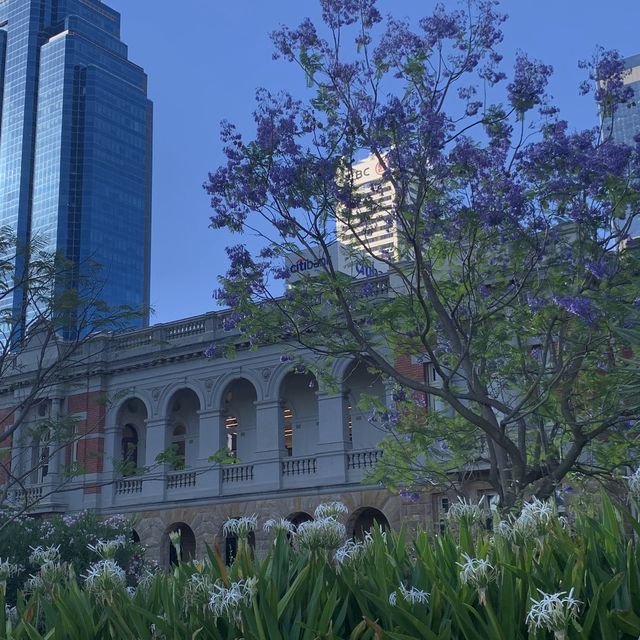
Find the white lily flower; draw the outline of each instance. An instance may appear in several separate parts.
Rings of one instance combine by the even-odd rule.
[[[419,604],[427,604],[430,596],[428,592],[412,587],[408,590],[402,583],[398,588],[389,595],[389,603],[393,606],[397,605],[398,594],[407,602],[412,605]]]
[[[306,548],[312,551],[318,549],[328,550],[332,551],[338,549],[342,544],[346,535],[346,527],[341,523],[332,517],[325,517],[314,520],[301,523],[297,528],[294,539],[297,546],[301,548]]]
[[[228,519],[223,526],[223,535],[226,537],[232,535],[242,539],[248,537],[250,533],[257,528],[257,516],[255,515]]]
[[[460,575],[460,579],[463,584],[468,584],[475,587],[478,591],[479,599],[481,604],[486,604],[486,592],[489,584],[495,580],[497,576],[496,568],[486,559],[473,558],[463,552],[463,557],[466,563],[457,563],[461,568]]]
[[[345,504],[339,501],[331,501],[333,502],[322,503],[314,510],[314,519],[321,519],[329,517],[332,517],[336,519],[343,515],[348,513],[348,509]]]
[[[52,546],[45,547],[41,546],[35,547],[30,547],[32,552],[29,557],[29,561],[33,564],[41,565],[42,566],[51,563],[58,562],[60,558],[60,545]]]
[[[281,518],[279,519],[270,519],[265,522],[263,526],[264,531],[267,532],[273,530],[276,535],[279,533],[283,532],[288,535],[294,533],[296,528],[294,524],[285,518]]]
[[[573,587],[566,596],[564,592],[548,594],[538,589],[542,597],[539,601],[531,597],[532,605],[527,616],[526,621],[530,631],[541,629],[553,632],[556,640],[565,640],[569,623],[577,618],[581,602],[573,598]]]

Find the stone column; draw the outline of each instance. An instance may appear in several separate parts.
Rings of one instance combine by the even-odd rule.
[[[254,469],[254,480],[258,490],[272,490],[279,489],[281,485],[281,458],[285,456],[284,444],[282,408],[280,400],[270,400],[255,402],[256,410],[256,447]]]
[[[54,499],[53,493],[65,479],[63,475],[64,454],[68,438],[56,431],[59,430],[59,422],[62,414],[61,407],[63,399],[54,397],[51,401],[50,419],[53,426],[53,430],[49,444],[49,449],[48,472],[44,483],[47,485],[45,491]],[[71,434],[71,439],[72,445],[76,434]]]
[[[166,493],[166,474],[168,470],[166,463],[156,463],[156,457],[165,451],[169,445],[168,428],[168,420],[164,417],[155,419],[148,419],[146,422],[145,437],[145,467],[150,470],[145,474],[142,495],[146,499],[155,499],[162,500]]]
[[[120,439],[118,437],[121,433],[120,427],[116,424],[110,424],[105,427],[104,436],[104,450],[102,480],[104,484],[101,491],[101,501],[103,506],[110,506],[113,502],[113,498],[117,483],[121,475],[116,469],[117,463],[122,462],[121,455]],[[142,465],[145,461],[139,460],[138,465]]]
[[[321,458],[320,471],[322,475],[321,479],[324,483],[341,484],[347,481],[346,468],[346,460],[347,452],[350,447],[346,428],[344,406],[344,397],[342,393],[335,394],[321,391],[318,395],[319,435],[318,440],[318,453]]]
[[[198,471],[197,482],[197,492],[215,496],[222,494],[222,466],[208,459],[226,446],[226,436],[223,425],[224,412],[219,409],[214,410],[204,410],[199,412],[199,425],[198,454],[195,466]]]

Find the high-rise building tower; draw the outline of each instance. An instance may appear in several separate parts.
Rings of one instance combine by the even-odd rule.
[[[151,195],[152,104],[147,98],[147,79],[143,70],[128,60],[126,45],[120,41],[120,15],[99,0],[0,0],[0,226],[10,226],[24,245],[36,237],[77,265],[98,264],[101,268],[100,277],[104,282],[101,298],[106,304],[149,307]],[[14,313],[21,313],[21,300],[13,299]],[[148,324],[147,316],[131,323],[141,326]]]
[[[336,221],[337,241],[361,252],[366,248],[370,254],[377,258],[388,260],[396,258],[398,253],[398,238],[397,225],[393,212],[395,205],[395,190],[391,182],[383,179],[383,169],[376,156],[371,155],[352,165],[351,183],[357,196],[362,197],[367,203],[355,208],[351,213],[344,210],[337,212]]]
[[[634,98],[626,103],[618,106],[611,121],[602,121],[605,134],[612,133],[613,141],[635,146],[634,136],[640,134],[640,54],[625,58],[625,68],[628,70],[623,79],[624,84],[630,86],[634,92]],[[629,234],[632,238],[640,238],[640,214],[638,214],[631,223]]]

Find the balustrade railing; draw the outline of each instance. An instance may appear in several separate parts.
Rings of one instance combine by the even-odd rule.
[[[123,351],[152,344],[154,338],[152,329],[147,331],[134,333],[117,338],[111,343],[110,348],[112,351],[117,352]]]
[[[282,475],[286,477],[306,475],[311,475],[317,473],[317,463],[316,458],[310,457],[312,458],[294,458],[285,460],[281,462]]]
[[[26,487],[22,489],[14,490],[10,491],[10,501],[16,503],[30,505],[42,500],[44,493],[44,487],[41,485],[36,485],[34,486]]]
[[[115,495],[134,495],[142,492],[143,479],[139,478],[124,478],[116,481],[115,490]]]
[[[245,482],[252,481],[254,476],[254,465],[229,465],[222,468],[222,481],[226,483]]]
[[[204,318],[173,325],[166,328],[166,339],[170,340],[201,334],[206,331],[206,324]]]
[[[383,453],[382,450],[376,449],[369,450],[354,451],[347,454],[347,469],[366,469],[374,467],[378,461],[382,458]]]
[[[175,472],[170,472],[167,476],[167,489],[182,489],[196,486],[196,471],[177,471]]]

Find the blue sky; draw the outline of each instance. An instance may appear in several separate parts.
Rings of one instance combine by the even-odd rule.
[[[304,86],[304,79],[292,65],[271,59],[272,47],[267,34],[282,24],[296,26],[306,14],[315,18],[319,13],[317,0],[179,0],[105,0],[122,14],[122,36],[129,46],[130,58],[145,69],[149,77],[149,96],[155,104],[154,137],[154,173],[151,300],[155,310],[152,323],[166,322],[218,309],[210,294],[217,286],[217,276],[226,269],[224,246],[238,242],[223,231],[208,229],[209,202],[201,186],[208,173],[224,161],[218,136],[221,119],[234,121],[247,136],[251,134],[255,90],[259,87],[297,91]],[[640,53],[640,1],[631,0],[503,0],[501,9],[511,17],[504,26],[505,36],[501,51],[509,61],[519,49],[555,67],[550,92],[573,128],[591,127],[597,122],[596,110],[589,97],[579,98],[577,88],[585,73],[577,69],[577,61],[591,56],[596,45],[619,49],[624,56]],[[429,12],[435,3],[429,0],[379,0],[378,5],[382,13],[416,18]]]

